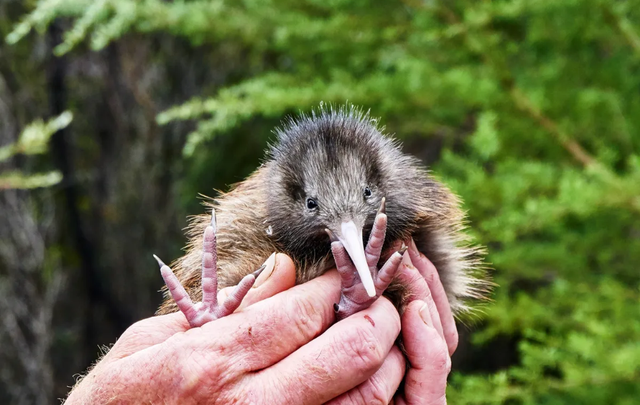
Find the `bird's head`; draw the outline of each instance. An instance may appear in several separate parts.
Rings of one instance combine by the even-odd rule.
[[[278,131],[279,143],[272,148],[269,164],[268,216],[267,220],[274,239],[287,252],[300,261],[311,261],[323,259],[329,253],[329,238],[327,230],[342,242],[357,270],[369,295],[375,294],[369,269],[365,257],[364,247],[377,212],[386,198],[389,218],[387,235],[391,237],[402,234],[403,227],[410,216],[394,198],[397,194],[392,188],[400,186],[394,180],[394,173],[402,155],[395,143],[380,133],[373,122],[366,116],[338,111],[331,111],[289,122],[284,128]]]

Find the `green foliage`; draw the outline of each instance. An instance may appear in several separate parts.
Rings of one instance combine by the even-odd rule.
[[[26,154],[24,155],[40,154],[47,151],[47,145],[50,138],[55,132],[69,125],[73,117],[71,113],[67,111],[45,123],[41,120],[37,120],[26,126],[16,142],[0,148],[0,162],[4,161],[16,154]]]
[[[521,364],[490,377],[457,375],[453,377],[450,402],[455,403],[464,403],[466,398],[475,398],[474,403],[493,403],[497,404],[516,399],[525,404],[557,402],[562,398],[568,403],[603,403],[602,398],[596,402],[588,402],[589,397],[581,395],[580,391],[587,390],[604,391],[609,390],[610,400],[604,402],[633,403],[633,399],[640,397],[640,388],[637,384],[638,365],[640,361],[640,343],[637,338],[640,331],[640,314],[637,308],[640,291],[632,289],[610,278],[603,278],[596,284],[558,279],[547,289],[541,290],[534,295],[519,293],[509,298],[501,291],[498,299],[508,305],[498,306],[489,314],[488,328],[475,336],[477,343],[486,342],[498,333],[523,334],[519,346]]]
[[[0,147],[0,162],[5,161],[17,154],[32,155],[41,154],[46,152],[49,139],[56,131],[64,128],[69,125],[73,117],[71,112],[66,111],[58,116],[47,121],[37,120],[26,126],[16,142]],[[59,183],[62,179],[62,174],[57,171],[39,174],[31,174],[27,175],[17,171],[0,174],[0,190],[12,188],[27,189],[31,188],[46,187]]]
[[[89,36],[92,49],[98,49],[130,32],[170,34],[188,39],[195,46],[208,43],[231,43],[245,50],[250,75],[231,83],[214,94],[202,94],[157,116],[158,124],[195,119],[198,125],[186,143],[185,154],[203,160],[197,147],[255,117],[278,118],[284,114],[317,106],[321,102],[361,104],[383,118],[390,132],[407,141],[417,137],[443,141],[444,149],[432,169],[464,199],[474,237],[487,246],[498,288],[474,337],[477,352],[502,336],[517,340],[517,361],[496,372],[456,372],[449,391],[451,404],[536,403],[560,404],[635,403],[640,396],[640,150],[640,1],[575,0],[435,1],[397,3],[362,1],[286,1],[255,2],[130,0],[68,1],[42,1],[6,39],[14,43],[34,28],[41,29],[57,16],[71,17],[74,22],[57,53],[68,52]]]
[[[32,174],[28,175],[18,172],[9,172],[0,174],[0,189],[27,189],[52,186],[58,183],[62,180],[62,174],[57,171],[51,171],[51,172],[40,174]]]

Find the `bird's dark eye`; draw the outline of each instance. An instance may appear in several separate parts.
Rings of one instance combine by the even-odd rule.
[[[365,187],[364,192],[365,193],[363,193],[365,197],[370,197],[372,193],[370,188],[369,187]]]
[[[311,198],[307,198],[306,201],[306,205],[307,209],[312,210],[316,209],[318,206],[317,202],[315,199]]]

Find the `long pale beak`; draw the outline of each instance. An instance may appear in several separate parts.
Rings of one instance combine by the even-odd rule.
[[[375,297],[376,293],[373,281],[365,255],[362,234],[362,228],[355,225],[354,221],[350,221],[341,223],[341,231],[338,238],[345,248],[355,266],[361,280],[367,293],[371,297]]]

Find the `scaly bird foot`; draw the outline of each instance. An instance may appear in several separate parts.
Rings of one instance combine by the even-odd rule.
[[[373,278],[376,295],[371,298],[367,293],[358,275],[355,267],[342,243],[331,232],[327,231],[331,239],[331,247],[337,269],[341,277],[342,291],[340,302],[334,305],[337,320],[343,319],[370,306],[386,289],[393,279],[400,265],[405,248],[392,254],[379,271],[377,266],[384,243],[387,223],[387,217],[385,211],[384,198],[375,219],[374,223],[365,251],[365,257]]]
[[[172,270],[158,258],[154,255],[160,267],[161,273],[170,293],[180,310],[185,316],[192,327],[199,327],[209,322],[233,313],[240,305],[243,299],[255,282],[256,278],[265,266],[244,277],[226,299],[220,305],[217,298],[217,263],[215,211],[212,211],[211,223],[206,227],[203,238],[202,277],[202,287],[203,295],[202,302],[194,303]]]

